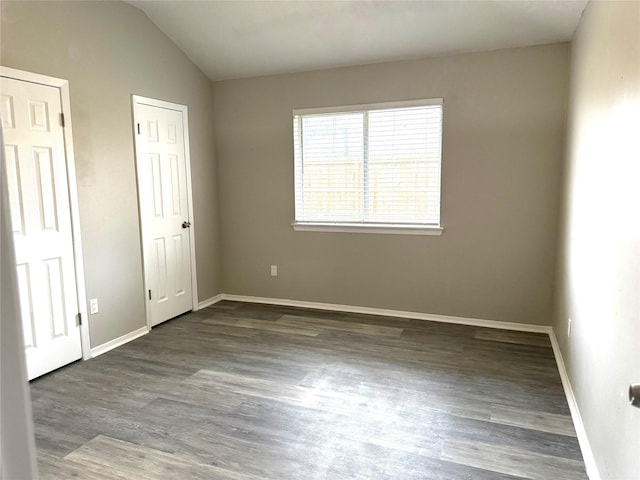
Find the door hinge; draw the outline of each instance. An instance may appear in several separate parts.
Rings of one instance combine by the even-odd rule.
[[[64,127],[65,127],[65,122],[64,113],[60,113],[60,118],[61,126]]]
[[[141,132],[140,123],[137,123],[137,130],[138,136]]]
[[[77,315],[78,325],[81,326],[82,324],[82,316],[80,312]]]
[[[150,301],[152,298],[152,294],[150,288],[148,291],[148,297]]]

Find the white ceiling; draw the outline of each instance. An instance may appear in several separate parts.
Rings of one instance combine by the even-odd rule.
[[[571,40],[587,0],[471,1],[241,1],[130,0],[131,4],[145,12],[152,21],[175,42],[210,79],[216,80],[292,72],[405,59],[551,43]]]

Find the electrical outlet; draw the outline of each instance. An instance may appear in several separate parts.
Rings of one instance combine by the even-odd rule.
[[[568,321],[567,334],[569,338],[571,336],[572,322],[572,320],[569,316]]]
[[[276,277],[278,276],[278,269],[277,265],[271,265],[271,276]]]
[[[90,314],[97,314],[99,311],[98,303],[98,299],[93,298],[95,299],[89,299],[90,307]]]

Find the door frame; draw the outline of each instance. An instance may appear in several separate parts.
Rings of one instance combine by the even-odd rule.
[[[143,271],[143,281],[144,289],[142,293],[144,299],[146,322],[147,327],[150,331],[152,327],[149,305],[147,295],[149,288],[147,284],[146,271],[144,263],[144,244],[142,214],[140,207],[140,196],[139,179],[141,175],[141,168],[139,154],[141,150],[140,137],[137,133],[136,128],[139,116],[137,109],[137,105],[145,105],[178,111],[182,113],[183,119],[182,123],[185,153],[186,182],[187,194],[187,205],[191,224],[190,231],[190,250],[192,297],[192,311],[198,310],[197,278],[196,268],[195,233],[195,226],[192,195],[190,148],[188,121],[188,106],[138,95],[132,95],[132,130],[133,134],[136,165],[136,187],[138,194],[138,205],[140,236]]]
[[[0,66],[0,76],[12,79],[53,87],[59,89],[64,122],[63,131],[66,166],[72,235],[72,240],[76,285],[76,291],[78,307],[78,312],[81,316],[80,329],[82,356],[83,360],[91,359],[90,337],[85,280],[81,234],[76,172],[73,142],[71,108],[69,88],[69,81],[67,80],[8,67]]]

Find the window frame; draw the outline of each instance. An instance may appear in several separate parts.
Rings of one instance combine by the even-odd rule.
[[[430,106],[437,105],[441,107],[440,154],[439,162],[440,168],[440,180],[438,196],[438,224],[421,224],[382,222],[357,222],[353,223],[328,221],[324,222],[314,221],[300,221],[295,218],[297,209],[296,198],[296,193],[301,180],[298,175],[296,158],[297,158],[296,146],[302,139],[293,138],[294,162],[294,220],[291,225],[295,231],[323,232],[365,233],[388,234],[428,235],[441,235],[444,230],[442,223],[442,172],[444,113],[443,97],[425,99],[340,106],[313,108],[295,109],[291,112],[293,121],[305,115],[324,114],[332,114],[356,112],[368,112],[378,110]],[[303,136],[301,119],[298,128],[298,136]],[[369,131],[364,131],[366,137]]]

